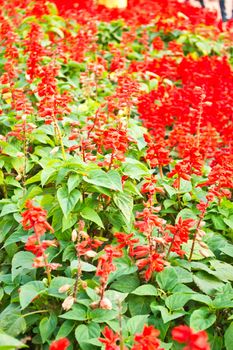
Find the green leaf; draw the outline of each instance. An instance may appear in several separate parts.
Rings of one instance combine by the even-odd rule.
[[[195,243],[194,249],[192,255],[192,260],[202,260],[206,258],[207,257],[213,257],[214,255],[210,249],[201,247],[200,243],[197,240]],[[185,256],[188,257],[190,256],[190,254],[192,246],[193,241],[192,240],[188,240],[188,242],[182,245],[183,249],[185,252]],[[202,253],[201,255],[201,251],[203,251],[205,252],[205,256],[204,257]]]
[[[12,280],[13,280],[19,275],[25,273],[23,272],[28,272],[25,270],[30,270],[34,269],[33,264],[33,259],[36,257],[30,252],[20,251],[15,254],[12,260]]]
[[[226,349],[227,350],[233,350],[233,322],[231,322],[231,323],[225,332],[224,337],[224,341]]]
[[[198,271],[194,276],[194,280],[195,284],[199,287],[200,290],[206,294],[211,295],[213,295],[218,288],[223,286],[223,284],[220,280],[215,277],[203,271]]]
[[[169,296],[165,299],[165,303],[168,308],[168,309],[172,311],[182,309],[185,304],[192,298],[192,294],[188,293],[187,294],[183,293],[175,293]]]
[[[216,277],[223,281],[233,281],[233,266],[227,263],[217,260],[211,260],[210,262],[211,266],[216,270],[213,273]]]
[[[128,331],[131,333],[129,334],[135,335],[137,333],[141,333],[145,324],[149,321],[148,320],[149,315],[136,315],[138,316],[134,316],[128,320],[127,325]]]
[[[165,184],[163,184],[163,186],[168,194],[170,198],[178,192],[174,189],[174,188],[169,185]]]
[[[28,236],[28,232],[24,231],[23,228],[19,227],[18,229],[7,238],[3,247],[7,247],[9,245],[13,243],[20,242],[25,242]]]
[[[185,315],[185,311],[182,310],[171,312],[165,307],[157,304],[153,302],[151,305],[151,309],[153,313],[157,313],[155,312],[160,311],[161,313],[162,319],[164,323],[166,323],[183,316]]]
[[[24,318],[21,316],[20,311],[20,307],[12,303],[13,304],[10,304],[1,312],[0,317],[0,330],[5,331],[9,334],[14,337],[17,336],[22,333],[25,333],[27,326]],[[6,287],[5,290],[6,292]]]
[[[89,263],[82,261],[81,262],[81,270],[87,272],[91,272],[96,271],[96,267],[93,265]],[[76,269],[77,271],[78,265],[78,260],[73,260],[71,263],[71,268],[72,274]]]
[[[75,333],[75,337],[81,349],[86,350],[91,350],[93,349],[93,345],[97,345],[97,346],[101,344],[96,342],[98,337],[100,336],[100,326],[96,323],[92,322],[87,325],[80,325],[76,328]]]
[[[0,217],[2,217],[9,214],[14,213],[19,211],[19,210],[16,204],[7,204],[3,206]]]
[[[75,330],[75,337],[77,341],[79,344],[83,342],[87,342],[87,341],[89,338],[88,327],[85,325],[79,325]]]
[[[85,321],[87,318],[87,314],[86,307],[82,305],[78,304],[75,304],[72,309],[71,311],[66,312],[66,313],[59,316],[59,317],[70,320]]]
[[[222,252],[227,255],[231,257],[233,257],[233,246],[232,244],[228,244],[228,242],[226,245],[221,248],[220,247],[221,252]]]
[[[13,324],[7,329],[7,332],[13,336],[18,336],[20,334],[24,334],[27,329],[27,324],[25,320],[21,315],[16,315],[18,316],[15,320]]]
[[[193,212],[191,209],[185,208],[186,209],[182,209],[178,214],[176,218],[176,223],[177,223],[180,217],[184,220],[185,219],[196,219],[197,217]]]
[[[173,289],[178,283],[178,276],[176,271],[175,268],[171,267],[167,267],[161,272],[156,275],[156,280],[160,287],[162,289],[165,291],[169,291]]]
[[[132,196],[128,194],[123,192],[124,193],[116,193],[113,197],[113,199],[116,205],[120,210],[125,218],[127,222],[130,222],[133,209],[133,200]]]
[[[140,281],[137,275],[138,274],[131,274],[129,275],[125,275],[119,278],[113,283],[111,285],[111,289],[115,289],[121,292],[128,293],[132,292],[133,291],[140,285]],[[126,282],[127,280],[127,284]]]
[[[157,296],[158,294],[157,290],[154,286],[150,284],[145,284],[147,285],[142,285],[137,288],[133,291],[132,290],[132,294],[144,296]]]
[[[198,293],[196,293],[192,295],[191,299],[200,303],[206,304],[206,305],[210,306],[212,302],[212,299],[207,295],[202,294]]]
[[[75,213],[71,213],[67,216],[63,216],[62,221],[62,232],[64,232],[74,226],[77,222],[77,214]]]
[[[48,295],[60,298],[63,298],[64,296],[64,294],[59,292],[59,290],[62,286],[66,285],[70,285],[72,289],[72,287],[75,282],[75,280],[71,278],[65,277],[59,276],[61,277],[54,277],[52,280],[50,285],[48,289]]]
[[[216,315],[211,312],[208,307],[203,307],[199,309],[194,311],[191,315],[190,320],[190,327],[194,329],[195,331],[199,331],[207,329],[215,323],[216,319]]]
[[[227,225],[229,227],[232,229],[233,229],[233,215],[232,215],[228,218],[223,219],[223,220]]]
[[[57,319],[56,315],[52,313],[49,317],[45,317],[41,320],[39,325],[39,329],[43,344],[50,338],[54,331],[56,327],[57,323]]]
[[[220,216],[212,214],[211,217],[211,219],[213,222],[215,229],[219,230],[223,231],[221,230],[226,230],[227,227],[223,220],[224,219]]]
[[[67,337],[71,332],[75,326],[75,323],[71,320],[68,320],[64,321],[60,327],[56,337],[56,341],[57,340],[61,338]]]
[[[192,191],[192,185],[191,181],[186,181],[188,180],[181,179],[180,184],[180,192],[183,193],[187,193]]]
[[[103,228],[104,228],[103,222],[102,221],[100,217],[97,212],[93,209],[89,207],[85,207],[80,213],[80,214],[84,219],[89,220],[95,223],[99,226]]]
[[[111,320],[115,319],[118,315],[118,312],[114,310],[100,309],[96,309],[91,311],[90,312],[90,318],[91,318],[93,322],[100,323],[102,323]]]
[[[73,189],[77,188],[77,187],[80,183],[82,179],[80,175],[76,174],[71,174],[69,177],[67,184],[68,188],[68,191],[69,193],[72,192]]]
[[[146,315],[150,313],[151,311],[150,305],[153,300],[154,302],[154,297],[148,296],[146,298],[143,296],[131,295],[130,294],[126,300],[128,301],[129,309],[131,316],[142,315]]]
[[[175,267],[174,267],[177,273],[178,277],[179,284],[180,283],[190,283],[194,280],[193,279],[192,273],[181,267],[177,266]]]
[[[41,174],[41,183],[42,187],[47,183],[49,179],[57,173],[57,169],[53,168],[48,166],[49,167],[47,167],[42,170],[40,176]]]
[[[219,294],[221,295],[217,295],[215,299],[213,300],[211,305],[215,308],[218,309],[233,308],[233,297],[232,295],[224,294]]]
[[[67,217],[74,208],[77,203],[81,198],[81,193],[79,190],[75,189],[70,193],[68,191],[67,187],[62,187],[58,189],[57,194],[58,201],[62,210],[63,214]]]
[[[32,281],[30,282],[29,282],[20,287],[19,298],[22,309],[26,308],[32,301],[33,299],[42,293],[46,290],[44,285],[43,282],[39,281]]]
[[[107,173],[100,169],[96,170],[91,170],[88,175],[88,176],[83,178],[85,181],[94,185],[107,188],[118,191],[122,191],[122,187],[121,178],[118,172],[114,170],[112,170]]]
[[[0,350],[15,350],[17,348],[24,348],[28,346],[24,344],[18,340],[12,337],[5,333],[0,330]]]
[[[123,164],[123,173],[133,179],[139,180],[145,176],[148,175],[146,176],[150,175],[149,169],[142,163],[134,159],[128,158],[127,157],[125,161]]]

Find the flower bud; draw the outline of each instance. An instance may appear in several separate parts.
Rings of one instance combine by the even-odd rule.
[[[100,292],[100,288],[99,287],[95,287],[95,291],[99,296]]]
[[[18,157],[16,158],[20,158],[24,157],[24,153],[20,152],[17,152],[16,156]]]
[[[75,300],[73,296],[68,296],[64,301],[62,304],[62,308],[67,311],[71,309],[73,305]]]
[[[72,231],[71,238],[74,243],[77,239],[78,235],[76,230],[75,229]]]
[[[85,254],[86,257],[90,258],[94,258],[97,254],[96,252],[92,250],[88,250]]]
[[[50,152],[51,156],[52,155],[58,152],[59,148],[60,147],[54,147]]]
[[[85,289],[89,286],[88,285],[86,281],[82,281],[81,284],[82,288]]]
[[[206,258],[210,256],[208,251],[204,249],[200,249],[199,252],[202,256]]]
[[[112,304],[110,300],[108,298],[104,297],[101,301],[100,304],[100,308],[110,310],[112,309]]]
[[[96,302],[92,302],[90,305],[90,308],[93,309],[97,309],[99,306],[99,302],[95,301]]]
[[[208,248],[207,244],[202,241],[200,242],[199,243],[199,244],[202,248],[207,249],[208,249]]]
[[[58,291],[60,292],[58,293],[63,293],[67,292],[70,288],[71,286],[68,284],[64,284],[66,285],[61,286]]]

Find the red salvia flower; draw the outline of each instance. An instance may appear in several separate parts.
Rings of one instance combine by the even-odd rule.
[[[34,206],[31,200],[28,200],[25,205],[27,209],[26,211],[22,213],[22,217],[23,217],[22,223],[24,230],[29,230],[33,228],[36,234],[36,235],[41,236],[47,231],[51,231],[53,233],[54,231],[50,224],[46,221],[47,212],[40,207],[38,207]]]
[[[62,338],[60,339],[52,342],[49,349],[52,350],[66,350],[70,344],[69,340],[66,338]]]
[[[175,340],[180,343],[185,343],[186,345],[183,350],[210,350],[210,346],[208,342],[208,337],[206,332],[204,331],[200,331],[195,333],[191,328],[185,325],[181,325],[174,328],[173,328],[172,332],[172,336],[173,340]]]
[[[171,243],[169,250],[169,251],[176,252],[178,255],[183,256],[185,252],[181,249],[181,245],[188,242],[189,236],[189,230],[194,226],[195,222],[195,220],[191,219],[186,219],[184,220],[180,217],[176,225],[172,226],[174,225],[167,224],[166,227],[171,233],[174,237],[168,236],[166,236],[166,239],[167,243]]]
[[[118,333],[114,333],[112,329],[110,329],[107,325],[102,332],[104,338],[99,338],[99,341],[105,345],[105,350],[120,350],[120,348],[116,343],[118,340],[119,342],[119,335]]]
[[[144,328],[141,334],[136,334],[134,338],[135,344],[134,346],[133,344],[132,350],[162,350],[164,349],[160,348],[160,341],[158,338],[160,332],[152,326],[144,326]]]

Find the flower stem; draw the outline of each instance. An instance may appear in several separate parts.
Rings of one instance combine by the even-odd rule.
[[[195,246],[196,239],[199,226],[200,226],[201,221],[203,217],[201,216],[198,221],[195,233],[194,234],[192,245],[189,258],[188,260],[189,262],[191,261]]]
[[[21,315],[21,317],[26,317],[34,314],[41,313],[47,313],[51,311],[48,310],[39,310],[31,312]]]
[[[81,276],[82,272],[81,267],[81,259],[79,249],[79,245],[81,240],[80,231],[79,229],[78,234],[78,242],[77,247],[78,245],[77,252],[77,257],[78,263],[77,270],[76,274],[74,287],[72,296],[76,301],[77,293],[79,288],[79,284],[81,281]]]
[[[123,334],[122,319],[122,308],[120,300],[118,302],[119,312],[118,316],[119,324],[119,329],[120,345],[120,350],[124,350],[124,339]]]

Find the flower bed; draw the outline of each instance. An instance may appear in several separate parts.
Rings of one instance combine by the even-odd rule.
[[[233,187],[232,122],[233,83],[232,64],[232,39],[231,22],[224,31],[214,13],[175,1],[130,1],[126,10],[107,9],[89,2],[64,3],[56,0],[60,13],[53,2],[38,1],[2,0],[0,14],[0,100],[0,230],[1,252],[0,296],[1,302],[0,325],[0,350],[27,347],[31,349],[132,350],[169,349],[209,350],[232,350],[233,328],[233,290],[232,243],[233,216],[232,191]]]

